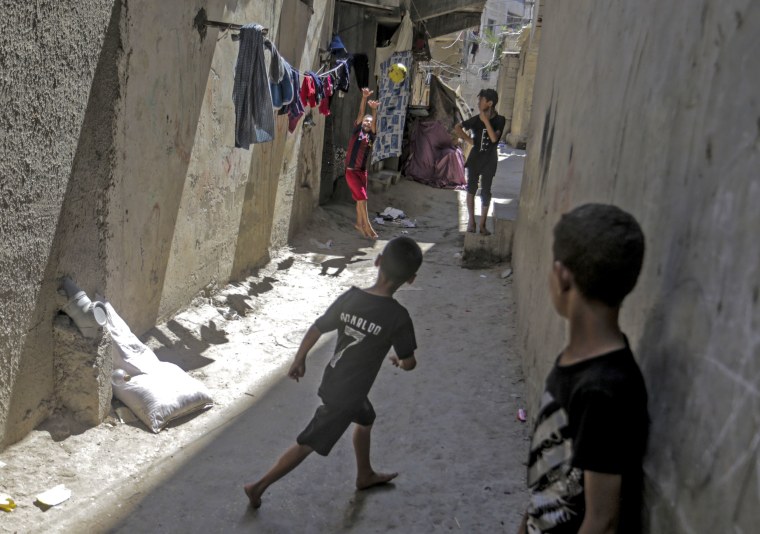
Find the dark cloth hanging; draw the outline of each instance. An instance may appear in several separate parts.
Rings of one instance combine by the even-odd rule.
[[[369,86],[369,60],[367,54],[354,54],[352,63],[354,70],[354,72],[359,89],[364,88]]]
[[[286,68],[287,62],[282,59],[276,47],[269,39],[264,39],[264,46],[269,49],[271,54],[270,59],[269,78],[271,82],[278,83],[282,80],[286,73]]]
[[[317,74],[313,72],[307,71],[307,74],[313,78],[315,86],[316,94],[316,102],[318,106],[325,97],[324,84],[321,77]]]
[[[272,141],[274,136],[275,127],[272,101],[265,64],[263,26],[256,24],[247,24],[241,28],[239,51],[235,69],[235,77],[232,94],[235,110],[236,123],[235,128],[235,147],[249,149],[251,143],[260,143]]]
[[[301,100],[300,93],[295,90],[292,101],[289,104],[282,107],[278,113],[278,115],[288,115],[288,129],[290,133],[294,132],[300,120],[304,113],[304,106]],[[300,77],[300,73],[295,69],[291,67],[290,75],[292,84],[294,88],[297,88]]]
[[[350,65],[349,60],[338,60],[337,62],[338,64],[336,72],[336,89],[344,93],[349,91],[350,83]]]
[[[293,133],[300,119],[304,114],[305,110],[299,94],[296,92],[292,103],[288,107],[289,126],[288,127],[290,133]],[[292,69],[291,73],[294,87],[296,87],[298,83],[300,74],[296,69]]]

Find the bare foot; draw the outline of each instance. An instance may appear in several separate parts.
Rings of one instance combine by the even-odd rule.
[[[359,490],[363,490],[375,486],[385,484],[397,477],[399,473],[378,473],[372,472],[369,476],[363,477],[357,477],[356,484],[356,488]]]
[[[486,229],[485,227],[481,227],[480,230],[480,234],[487,236],[491,235],[491,232]]]
[[[467,232],[471,233],[475,233],[476,231],[476,226],[474,222],[470,223],[469,223],[467,227]]]
[[[368,236],[362,227],[357,224],[353,227],[364,237],[368,237]]]
[[[262,505],[261,496],[264,490],[260,490],[258,483],[254,484],[249,484],[244,486],[244,490],[246,494],[249,499],[251,507],[257,509]]]

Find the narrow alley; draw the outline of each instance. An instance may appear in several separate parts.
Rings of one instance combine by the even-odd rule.
[[[375,243],[355,237],[352,205],[336,203],[320,208],[310,226],[267,267],[240,284],[227,287],[216,303],[246,302],[239,318],[224,320],[210,298],[148,333],[157,355],[190,371],[210,388],[216,406],[154,435],[136,421],[126,425],[113,420],[77,435],[62,421],[49,424],[0,454],[7,482],[14,481],[18,500],[24,502],[23,488],[44,485],[44,480],[64,480],[73,493],[68,505],[43,512],[30,504],[3,518],[2,529],[23,532],[360,532],[515,532],[525,505],[526,424],[517,419],[517,410],[524,406],[522,373],[515,340],[512,280],[506,262],[478,269],[461,268],[463,192],[435,189],[404,179],[385,193],[374,195],[371,205],[376,212],[389,205],[403,210],[418,228],[378,227],[381,239]],[[412,313],[418,340],[418,368],[407,374],[387,364],[382,370],[370,396],[379,416],[373,433],[372,458],[378,469],[399,471],[399,478],[388,486],[357,493],[354,488],[355,465],[349,432],[326,459],[315,455],[268,491],[261,510],[250,509],[241,487],[268,468],[307,423],[318,403],[316,392],[323,369],[332,354],[334,336],[324,340],[309,357],[306,377],[298,383],[284,377],[298,344],[309,325],[336,296],[352,285],[369,286],[377,273],[373,260],[387,240],[403,231],[417,240],[425,252],[423,266],[415,283],[402,288],[396,296]],[[524,152],[508,149],[510,159],[503,154],[493,191],[503,195],[518,184]]]
[[[618,534],[754,534],[760,521],[760,184],[760,1],[626,2],[522,0],[39,0],[0,3],[0,327],[0,532],[46,534],[262,532],[269,533],[533,533],[617,528]],[[319,403],[317,388],[337,337],[323,336],[313,350],[300,383],[285,377],[306,331],[346,289],[376,282],[375,260],[388,242],[402,234],[417,241],[425,257],[415,282],[395,290],[407,268],[381,281],[371,295],[396,298],[411,313],[417,338],[416,369],[405,373],[386,360],[369,395],[377,411],[370,456],[375,469],[400,475],[386,486],[357,492],[351,435],[344,435],[327,458],[315,455],[268,489],[256,511],[242,489],[265,473],[310,421]],[[375,365],[392,336],[402,353],[412,349],[404,311],[403,323],[376,335]],[[350,321],[378,325],[392,315],[375,306],[371,318],[344,309],[340,341],[353,344]],[[489,208],[487,228],[469,217]],[[420,252],[409,242],[409,264],[416,267]],[[364,480],[377,481],[362,460]]]

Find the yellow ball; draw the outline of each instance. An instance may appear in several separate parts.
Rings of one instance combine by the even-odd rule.
[[[390,66],[388,73],[389,78],[395,83],[401,83],[406,78],[407,74],[407,69],[405,65],[401,63],[397,63]]]

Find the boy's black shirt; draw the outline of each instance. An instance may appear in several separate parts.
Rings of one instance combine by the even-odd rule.
[[[338,298],[314,324],[322,334],[337,329],[338,339],[333,357],[326,367],[318,393],[326,405],[339,406],[350,406],[366,398],[389,350],[392,345],[400,359],[412,356],[417,347],[412,321],[406,309],[392,297],[376,296],[353,286]]]
[[[491,142],[484,124],[479,115],[476,115],[462,122],[462,127],[473,132],[473,139],[474,143],[466,162],[465,166],[473,173],[477,175],[491,176],[495,174],[498,161],[498,143]],[[504,131],[506,121],[505,117],[497,114],[489,120],[493,130],[500,136]]]
[[[648,434],[647,396],[643,376],[628,346],[622,349],[568,366],[560,366],[558,358],[546,381],[546,386],[531,442],[528,467],[528,485],[532,494],[528,510],[528,533],[545,532],[555,534],[577,532],[583,520],[585,509],[583,486],[583,470],[622,475],[621,506],[618,533],[640,532],[642,477],[641,465]]]

